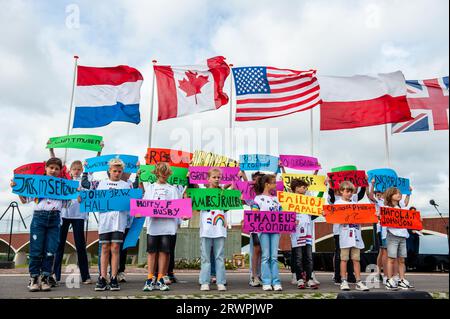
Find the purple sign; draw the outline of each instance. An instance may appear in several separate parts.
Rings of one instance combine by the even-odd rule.
[[[238,176],[240,169],[239,167],[195,167],[191,166],[189,169],[189,180],[191,184],[208,184],[208,172],[212,169],[219,169],[222,173],[222,178],[220,184],[230,184],[234,182],[239,180]]]
[[[243,197],[241,198],[245,201],[249,201],[254,199],[256,195],[253,188],[254,182],[250,181],[238,181],[234,182],[234,188],[240,191],[241,191]],[[283,181],[277,181],[276,184],[276,189],[277,190],[273,191],[272,196],[277,196],[277,191],[284,191],[284,186]]]
[[[296,230],[296,212],[280,212],[276,211],[272,212],[266,211],[245,211],[244,214],[243,233],[294,233]]]
[[[295,155],[280,155],[280,160],[282,164],[283,167],[286,167],[299,170],[319,170],[321,167],[318,162],[318,159],[314,157],[303,156]]]

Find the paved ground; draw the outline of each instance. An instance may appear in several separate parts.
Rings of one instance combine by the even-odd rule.
[[[171,286],[171,290],[167,292],[154,291],[150,292],[143,292],[142,288],[146,277],[144,269],[131,269],[132,273],[127,273],[127,282],[121,285],[121,291],[115,292],[108,291],[104,292],[94,292],[94,285],[80,285],[80,287],[68,288],[65,275],[62,279],[62,285],[49,292],[30,293],[26,288],[29,276],[25,273],[9,273],[4,270],[0,273],[0,298],[103,298],[220,298],[240,299],[255,298],[335,298],[340,289],[331,282],[332,273],[316,273],[318,280],[322,282],[319,290],[300,290],[290,283],[290,273],[282,271],[281,277],[284,288],[283,292],[264,293],[261,288],[253,288],[248,286],[248,273],[243,271],[227,272],[228,291],[222,293],[215,290],[200,293],[198,283],[198,271],[178,272],[177,276],[180,282]],[[439,298],[449,298],[449,273],[410,273],[408,279],[416,286],[416,290],[427,291]],[[375,288],[370,291],[385,291],[382,284],[379,288]],[[363,274],[364,280],[370,274]],[[92,272],[93,278],[97,275]],[[211,289],[216,289],[214,284]]]

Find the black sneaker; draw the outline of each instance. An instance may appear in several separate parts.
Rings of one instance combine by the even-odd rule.
[[[178,281],[178,280],[174,274],[172,274],[168,276],[172,284],[173,283],[177,283]]]
[[[108,283],[107,282],[105,278],[101,277],[99,277],[97,282],[96,284],[95,291],[104,291],[109,289]]]
[[[120,291],[120,288],[117,277],[111,277],[110,284],[110,290],[113,291]]]
[[[44,291],[49,291],[51,290],[51,286],[49,276],[42,276],[41,281],[41,290]]]
[[[48,280],[50,285],[52,288],[57,287],[59,286],[58,281],[57,283],[56,279],[52,276],[47,277],[49,278]]]
[[[31,277],[29,283],[28,288],[30,292],[36,292],[40,290],[41,288],[38,275],[37,277]]]

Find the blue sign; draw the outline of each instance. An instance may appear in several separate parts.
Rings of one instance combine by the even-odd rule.
[[[79,192],[78,190],[79,186],[79,182],[77,181],[42,175],[32,175],[18,174],[14,176],[14,181],[16,184],[13,188],[12,192],[21,196],[37,198],[44,198],[64,200],[77,199]]]
[[[267,171],[277,173],[279,172],[279,158],[274,156],[268,155],[252,154],[254,155],[240,155],[240,167],[242,171]]]
[[[135,247],[139,238],[140,233],[143,227],[144,223],[146,219],[145,217],[139,217],[141,218],[134,217],[133,221],[126,237],[124,241],[123,248],[124,249],[131,247]]]
[[[371,170],[367,172],[369,185],[373,181],[371,180],[375,180],[374,189],[376,191],[384,192],[391,187],[395,187],[399,189],[401,193],[407,195],[411,194],[410,187],[410,180],[406,178],[398,177],[396,172],[394,170],[387,168],[383,168],[381,169],[377,169]]]
[[[89,212],[95,212],[124,211],[130,211],[130,199],[141,199],[143,194],[142,189],[107,189],[105,190],[93,190],[81,191],[80,194],[81,199],[80,206],[80,212],[88,213]]]
[[[138,169],[137,164],[138,160],[138,156],[131,155],[115,154],[110,155],[106,155],[94,157],[86,159],[87,164],[85,167],[85,172],[93,172],[108,171],[109,167],[108,164],[111,159],[116,158],[120,159],[124,162],[125,166],[124,172],[129,173],[136,173]]]

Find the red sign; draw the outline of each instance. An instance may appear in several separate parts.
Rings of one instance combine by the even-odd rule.
[[[355,187],[366,187],[368,186],[368,182],[367,180],[365,171],[358,170],[355,170],[351,171],[345,171],[328,173],[329,181],[331,188],[335,189],[339,189],[340,184],[344,181],[348,181],[352,183]]]
[[[148,148],[147,153],[145,157],[147,165],[155,165],[160,162],[164,162],[168,163],[172,166],[180,167],[184,168],[188,168],[191,161],[193,155],[192,153],[175,150],[159,148]]]
[[[386,227],[399,228],[403,228],[415,230],[422,230],[423,227],[419,211],[402,209],[387,207],[380,207],[380,220],[381,226]]]

